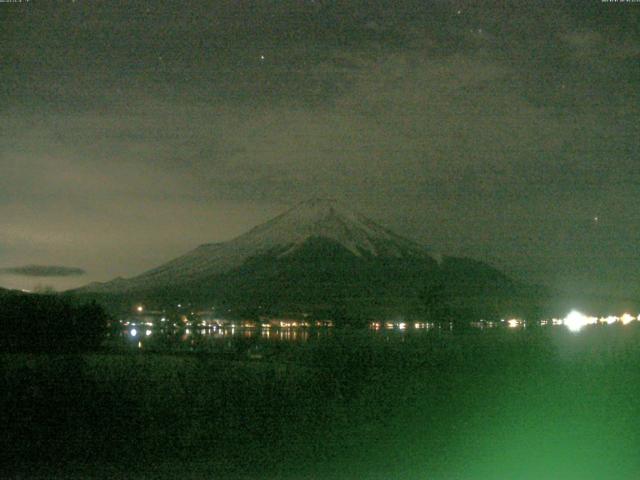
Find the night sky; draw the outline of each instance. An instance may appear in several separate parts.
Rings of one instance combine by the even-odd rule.
[[[59,289],[140,273],[206,242],[224,241],[312,196],[334,197],[389,228],[445,254],[463,255],[485,260],[517,278],[560,288],[640,296],[640,3],[501,1],[497,2],[279,0],[275,1],[78,1],[42,2],[0,3],[0,286],[27,289],[47,285]]]

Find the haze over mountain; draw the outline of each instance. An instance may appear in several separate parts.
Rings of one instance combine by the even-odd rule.
[[[72,292],[78,294],[94,294],[160,303],[178,301],[223,305],[230,310],[259,313],[307,312],[320,310],[326,312],[350,312],[350,316],[374,315],[378,312],[441,316],[443,307],[452,311],[474,311],[478,315],[498,314],[506,302],[514,306],[525,287],[486,264],[469,259],[443,256],[430,252],[426,246],[398,235],[331,199],[312,199],[298,205],[279,216],[227,242],[206,244],[160,266],[129,279],[120,278],[104,283],[93,283]]]

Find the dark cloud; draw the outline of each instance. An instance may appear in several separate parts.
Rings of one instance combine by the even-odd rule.
[[[24,266],[4,268],[0,268],[0,274],[15,275],[33,277],[62,277],[79,276],[83,275],[87,272],[80,268],[74,267],[43,265],[26,265]]]

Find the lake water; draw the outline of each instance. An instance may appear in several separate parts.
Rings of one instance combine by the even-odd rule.
[[[640,324],[589,326],[576,333],[566,327],[469,329],[458,331],[446,327],[398,329],[274,328],[179,329],[175,332],[131,321],[127,328],[110,339],[113,350],[81,355],[6,355],[0,358],[4,395],[0,397],[0,411],[7,411],[0,448],[14,457],[15,478],[222,478],[284,480],[317,479],[449,479],[494,480],[505,478],[532,480],[559,478],[571,480],[634,479],[640,471],[640,408]]]

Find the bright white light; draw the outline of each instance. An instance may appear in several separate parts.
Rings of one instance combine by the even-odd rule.
[[[131,330],[130,333],[132,337],[136,337],[137,335],[137,331],[135,328]]]
[[[600,319],[601,324],[602,323],[605,323],[609,325],[616,323],[619,319],[618,317],[610,315],[611,316],[604,317]]]
[[[563,323],[569,330],[573,332],[577,332],[581,330],[584,326],[597,323],[597,318],[593,317],[589,317],[579,312],[574,310],[568,314],[565,318]]]
[[[635,320],[635,317],[634,317],[627,313],[624,313],[620,319],[620,321],[624,324],[622,325],[626,325]]]
[[[152,331],[148,329],[147,329],[145,333],[147,335],[145,336],[150,336],[152,333]]]
[[[509,319],[507,322],[509,327],[511,328],[515,328],[519,326],[520,325],[520,321],[517,319]]]
[[[406,327],[406,323],[402,322],[398,324],[399,329],[404,330]]]
[[[143,306],[140,305],[136,307],[136,310],[139,312],[143,312],[144,309]]]

